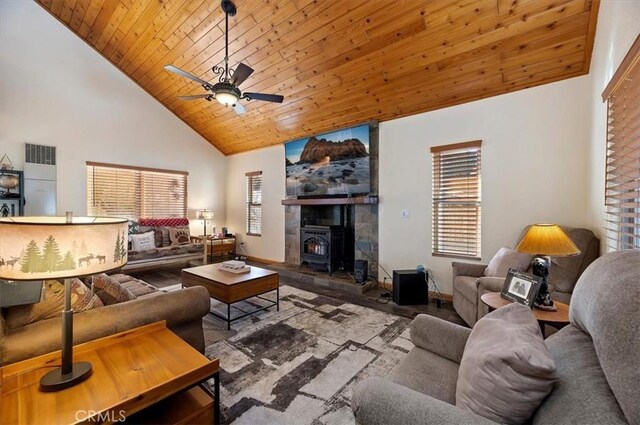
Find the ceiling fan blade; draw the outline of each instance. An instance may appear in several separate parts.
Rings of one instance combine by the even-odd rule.
[[[233,108],[237,115],[241,115],[245,113],[246,113],[246,111],[244,107],[241,104],[237,103],[233,106]]]
[[[195,76],[172,65],[166,65],[164,68],[168,71],[175,73],[192,80],[204,86],[208,86],[210,87],[213,85]]]
[[[238,86],[244,82],[254,71],[253,69],[243,63],[239,63],[234,72],[230,82],[235,85]]]
[[[201,94],[197,95],[180,96],[176,97],[181,100],[189,100],[206,98],[212,96],[212,94]]]
[[[244,93],[245,97],[251,100],[257,100],[281,103],[283,102],[284,98],[282,95],[267,94],[261,93]]]

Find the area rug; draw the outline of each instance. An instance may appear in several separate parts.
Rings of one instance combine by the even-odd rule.
[[[409,319],[358,306],[288,286],[281,286],[280,312],[273,308],[234,322],[230,331],[226,330],[226,323],[210,315],[205,318],[204,325],[207,357],[220,359],[222,422],[228,424],[287,424],[338,425],[355,423],[350,406],[352,389],[356,383],[369,376],[385,376],[412,347],[408,331]],[[264,304],[262,300],[254,298],[247,302],[235,304],[232,310],[233,318]],[[212,300],[212,309],[226,313],[226,306]]]

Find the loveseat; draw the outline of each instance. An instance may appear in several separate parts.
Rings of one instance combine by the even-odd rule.
[[[570,308],[570,324],[543,341],[555,363],[558,378],[552,391],[537,408],[528,421],[533,424],[640,424],[640,312],[638,308],[640,296],[640,250],[614,252],[597,259],[585,270],[575,287]],[[386,378],[368,378],[355,388],[352,400],[352,409],[358,423],[370,425],[383,424],[493,424],[495,423],[470,411],[456,406],[456,386],[460,364],[467,340],[472,330],[431,316],[418,315],[411,326],[411,340],[415,346]]]
[[[488,313],[488,308],[479,298],[484,294],[490,292],[501,292],[505,279],[501,277],[484,276],[487,264],[452,262],[452,268],[453,306],[456,311],[465,321],[469,326],[473,326],[479,319]],[[568,235],[581,252],[579,255],[571,257],[553,257],[548,280],[553,299],[569,304],[575,284],[582,273],[599,255],[599,240],[591,230],[580,228],[560,227]],[[523,236],[528,227],[523,230]],[[530,267],[526,272],[530,272]]]
[[[204,352],[204,342],[202,319],[210,310],[210,300],[208,292],[202,286],[167,292],[154,289],[145,282],[121,274],[112,276],[138,298],[133,300],[74,313],[74,344],[78,344],[166,319],[168,328],[199,351]],[[7,309],[3,309],[0,319],[0,366],[12,363],[57,350],[61,348],[61,319],[59,315],[12,329],[7,326],[6,319]]]
[[[130,246],[128,252],[128,264],[121,270],[128,272],[154,267],[188,262],[194,260],[203,260],[205,255],[204,250],[206,245],[198,238],[190,237],[183,243],[172,245],[169,235],[169,229],[185,229],[188,235],[189,223],[188,218],[142,218],[137,221],[131,221],[129,228],[130,237],[149,232],[154,232],[154,245],[151,249],[135,250]]]

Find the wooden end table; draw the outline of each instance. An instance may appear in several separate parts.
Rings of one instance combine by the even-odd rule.
[[[166,323],[162,321],[74,346],[74,361],[90,361],[93,366],[93,374],[85,381],[62,391],[45,393],[39,390],[39,379],[52,368],[60,364],[61,351],[57,351],[0,368],[0,424],[29,424],[116,423],[128,418],[135,423],[175,423],[185,421],[192,423],[204,421],[218,424],[220,419],[219,359],[210,360],[165,327]],[[213,377],[215,381],[214,394],[200,384]],[[166,416],[164,412],[172,412],[172,416]]]
[[[223,259],[228,258],[233,258],[236,252],[236,237],[232,236],[220,238],[209,236],[206,237],[202,236],[191,236],[192,241],[202,242],[204,245],[204,253],[203,264],[212,264],[215,258]]]
[[[217,264],[182,269],[182,287],[202,286],[207,289],[211,297],[227,305],[227,317],[212,311],[211,314],[225,321],[229,330],[232,322],[274,306],[279,312],[279,276],[277,272],[252,266],[250,272],[237,274],[225,271],[219,269]],[[248,299],[256,297],[271,303],[266,306],[237,317],[231,319],[231,304]],[[260,295],[276,290],[276,298],[275,302]]]
[[[561,328],[569,324],[569,307],[567,304],[557,301],[553,301],[557,311],[547,311],[534,308],[531,309],[539,323],[543,336],[545,335],[544,328],[545,324],[548,324],[558,328]],[[490,292],[492,293],[486,293],[481,296],[481,301],[492,311],[498,308],[511,304],[513,302],[501,297],[500,293]]]

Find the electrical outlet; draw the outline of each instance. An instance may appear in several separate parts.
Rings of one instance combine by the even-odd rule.
[[[402,218],[409,218],[410,214],[410,210],[406,209],[405,209],[403,210],[402,211]]]

